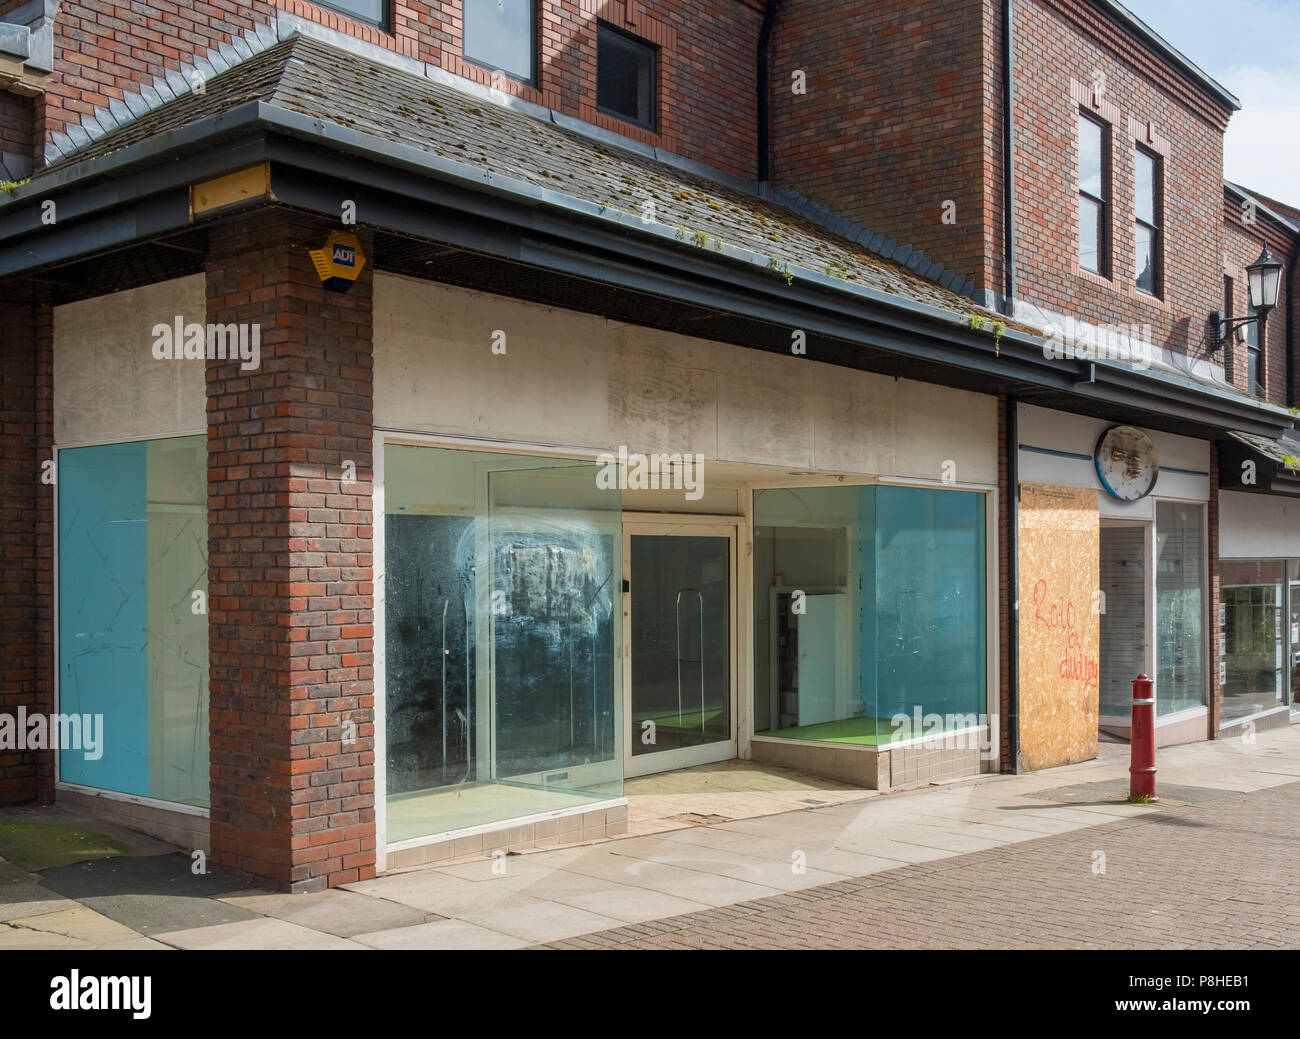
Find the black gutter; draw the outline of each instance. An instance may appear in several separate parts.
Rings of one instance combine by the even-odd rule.
[[[1018,654],[1019,594],[1018,545],[1018,401],[1014,394],[1006,394],[1007,481],[1008,485],[1007,515],[1008,519],[1008,621],[1007,625],[1008,641],[1008,709],[1005,721],[1008,735],[1008,767],[1012,774],[1020,772],[1018,730],[1019,708]]]
[[[1002,312],[1012,317],[1018,290],[1017,283],[1015,167],[1014,70],[1013,0],[1003,0],[1002,21],[1003,90],[1004,98],[1003,178],[1004,182],[1004,301]]]
[[[757,129],[758,133],[757,154],[757,178],[760,184],[766,184],[770,179],[769,76],[768,48],[775,16],[781,0],[768,0],[764,10],[757,48]]]

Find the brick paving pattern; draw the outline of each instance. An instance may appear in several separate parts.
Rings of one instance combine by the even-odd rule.
[[[1254,793],[1235,794],[1194,805],[1167,805],[1155,814],[867,876],[754,901],[595,933],[538,947],[554,949],[1021,948],[1182,948],[1279,949],[1300,946],[1300,893],[1293,881],[1300,855],[1300,782]],[[1105,874],[1094,872],[1094,852],[1105,853]]]

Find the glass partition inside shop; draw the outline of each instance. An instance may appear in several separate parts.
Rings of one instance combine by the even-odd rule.
[[[204,435],[64,449],[58,455],[58,713],[68,718],[69,731],[59,745],[59,776],[63,782],[195,806],[207,806],[209,798],[207,548],[207,449]]]
[[[1155,691],[1158,715],[1163,716],[1205,704],[1205,618],[1204,509],[1200,504],[1160,501],[1157,505],[1156,534],[1156,633],[1157,679]]]
[[[597,464],[419,446],[385,445],[384,548],[386,799],[387,840],[391,843],[618,797],[622,792],[620,626],[614,622],[621,575],[621,507],[619,491],[599,488]]]
[[[937,731],[964,729],[986,722],[985,496],[979,493],[898,487],[863,486],[760,490],[755,493],[754,562],[755,731],[760,736],[876,746]]]

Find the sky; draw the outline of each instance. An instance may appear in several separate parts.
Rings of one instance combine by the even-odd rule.
[[[1120,0],[1124,5],[1194,63],[1240,99],[1243,109],[1232,116],[1225,143],[1225,177],[1291,205],[1300,206],[1300,0]]]

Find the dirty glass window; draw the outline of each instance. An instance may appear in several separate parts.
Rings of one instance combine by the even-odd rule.
[[[1078,116],[1079,181],[1078,188],[1078,262],[1081,268],[1104,276],[1108,274],[1109,261],[1107,248],[1109,173],[1104,125],[1081,111]]]
[[[598,487],[596,464],[418,446],[388,445],[385,450],[384,585],[387,840],[396,842],[617,797],[622,792],[620,625],[616,621],[621,582],[621,506],[619,492]]]
[[[331,8],[359,20],[384,28],[388,27],[388,10],[389,0],[317,0],[320,6]]]
[[[66,449],[59,452],[59,714],[80,719],[82,747],[60,747],[60,778],[66,782],[197,806],[208,805],[208,685],[206,453],[204,436]],[[88,749],[86,735],[99,732],[99,747]]]
[[[603,23],[598,23],[597,72],[597,103],[599,110],[649,129],[655,129],[657,105],[656,96],[656,80],[657,48]]]
[[[1161,236],[1158,219],[1160,159],[1138,146],[1135,159],[1135,225],[1137,288],[1150,295],[1158,295],[1160,286]]]
[[[1156,582],[1157,606],[1157,672],[1156,697],[1158,714],[1162,716],[1203,705],[1205,692],[1203,631],[1205,599],[1203,512],[1201,505],[1162,501],[1157,503],[1157,539]]]
[[[488,69],[497,70],[526,83],[535,83],[536,29],[536,0],[464,0],[464,52],[466,59]]]
[[[1274,709],[1286,703],[1288,632],[1286,619],[1287,563],[1281,560],[1240,561],[1226,559],[1222,564],[1222,596],[1224,615],[1224,647],[1225,681],[1223,687],[1222,722],[1233,722]]]
[[[761,490],[755,494],[755,731],[785,738],[874,745],[919,735],[917,717],[935,719],[946,731],[984,724],[986,673],[984,497],[980,494],[895,487],[838,487]]]

